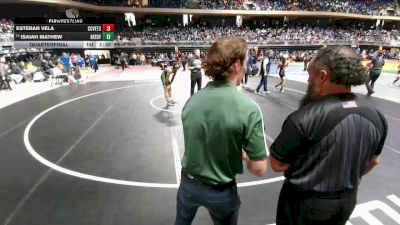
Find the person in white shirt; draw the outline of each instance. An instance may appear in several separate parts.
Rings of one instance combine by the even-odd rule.
[[[271,63],[270,57],[272,56],[273,52],[272,50],[269,50],[264,57],[261,62],[261,66],[260,73],[261,79],[259,84],[255,91],[256,94],[259,94],[259,91],[261,87],[262,85],[264,89],[263,94],[267,94],[271,93],[267,88],[267,79],[269,74]]]

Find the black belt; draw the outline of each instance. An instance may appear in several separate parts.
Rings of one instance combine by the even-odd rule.
[[[357,194],[357,188],[353,189],[346,189],[338,191],[318,192],[319,191],[309,190],[305,189],[286,181],[285,180],[285,185],[291,189],[293,191],[299,193],[301,193],[301,195],[310,197],[311,196],[326,198],[336,198],[334,199],[341,198],[345,198],[353,196],[355,194]]]
[[[236,187],[236,181],[234,180],[230,182],[222,184],[212,184],[205,180],[197,177],[195,177],[188,173],[182,170],[181,173],[181,175],[191,180],[206,186],[216,190],[224,190],[229,188]]]

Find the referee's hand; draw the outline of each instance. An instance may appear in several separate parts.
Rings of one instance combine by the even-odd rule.
[[[242,160],[246,160],[247,161],[249,159],[245,151],[242,150]]]

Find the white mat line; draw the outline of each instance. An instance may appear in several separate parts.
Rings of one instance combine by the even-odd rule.
[[[180,184],[181,175],[181,159],[179,151],[178,142],[175,136],[173,136],[172,139],[172,145],[174,157],[175,172],[176,176],[176,180],[178,185]]]

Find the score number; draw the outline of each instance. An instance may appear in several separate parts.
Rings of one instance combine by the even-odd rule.
[[[114,31],[115,27],[114,24],[103,24],[103,31],[102,40],[105,41],[113,41],[115,40]]]
[[[103,25],[102,29],[103,27],[103,32],[114,32],[114,27],[115,29],[114,24],[103,24],[102,27]]]
[[[114,41],[114,33],[112,32],[113,33],[109,32],[103,32],[102,35],[103,33],[102,40],[105,41]]]

